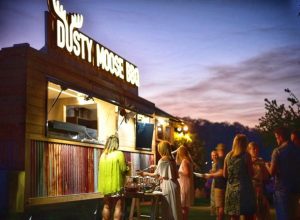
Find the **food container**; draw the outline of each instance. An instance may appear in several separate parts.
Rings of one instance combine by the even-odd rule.
[[[125,192],[138,192],[140,188],[140,184],[141,180],[140,182],[141,177],[137,176],[126,176],[126,180],[124,190],[125,188]]]
[[[159,184],[159,180],[153,177],[143,177],[142,182],[142,184],[143,192],[147,192],[149,193],[154,191],[155,189]]]

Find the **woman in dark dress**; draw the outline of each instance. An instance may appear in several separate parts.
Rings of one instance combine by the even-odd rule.
[[[231,220],[236,220],[240,219],[240,216],[245,216],[245,220],[252,219],[255,212],[255,195],[252,183],[253,170],[251,156],[247,152],[247,148],[248,142],[246,136],[242,134],[235,135],[231,152],[228,153],[225,159],[224,166],[224,175],[227,179],[227,183],[225,197],[225,214],[229,215]]]

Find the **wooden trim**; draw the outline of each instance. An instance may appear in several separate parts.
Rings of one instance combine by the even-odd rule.
[[[60,139],[50,138],[40,135],[33,134],[29,134],[28,133],[27,138],[31,140],[42,141],[56,143],[65,144],[81,146],[87,147],[100,148],[104,148],[104,145],[96,144],[84,143],[73,141],[66,140]]]
[[[70,141],[61,139],[49,138],[42,136],[43,135],[28,134],[27,137],[27,139],[32,140],[42,141],[55,143],[66,144],[81,146],[87,147],[100,148],[104,149],[104,145],[96,144],[85,143]],[[139,153],[144,154],[148,154],[152,155],[155,153],[152,151],[146,151],[136,150],[129,147],[128,148],[124,147],[118,149],[125,152]]]
[[[152,151],[148,151],[138,150],[128,147],[120,147],[119,150],[122,151],[134,153],[148,154],[152,155],[155,153]]]
[[[93,199],[99,199],[104,198],[104,195],[100,193],[85,193],[83,194],[78,194],[61,196],[49,197],[45,197],[29,198],[28,201],[27,206],[28,206],[47,205],[52,204],[62,203],[79,201]]]

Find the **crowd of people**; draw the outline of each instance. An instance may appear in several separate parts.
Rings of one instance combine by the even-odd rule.
[[[174,158],[171,151],[172,149],[170,143],[166,141],[161,141],[158,146],[158,151],[161,157],[154,173],[150,173],[146,172],[141,173],[142,176],[147,175],[156,177],[160,179],[161,181],[160,187],[165,198],[162,202],[162,218],[170,220],[187,220],[189,215],[189,207],[193,204],[194,198],[193,162],[186,146],[181,146],[177,149],[176,154],[176,158]]]
[[[243,134],[236,135],[233,141],[232,148],[226,155],[224,160],[224,153],[225,145],[219,144],[216,149],[222,153],[215,156],[215,150],[213,150],[211,156],[213,163],[210,173],[205,175],[208,178],[213,178],[211,193],[211,204],[212,214],[216,213],[218,220],[223,220],[225,215],[229,216],[232,220],[238,219],[242,216],[246,219],[267,220],[271,219],[270,214],[270,205],[265,193],[266,184],[272,177],[274,180],[274,187],[273,200],[277,220],[293,220],[300,219],[300,177],[298,173],[300,166],[300,135],[299,131],[293,131],[290,136],[287,128],[277,128],[274,133],[278,146],[273,150],[270,162],[265,162],[259,155],[259,147],[257,143],[253,142],[248,142],[247,137]],[[220,194],[220,189],[216,187],[216,181],[224,176],[226,188],[222,188],[225,193]],[[222,202],[217,201],[222,200]]]
[[[163,195],[162,204],[162,218],[168,220],[188,220],[189,208],[192,204],[194,200],[193,162],[191,157],[186,147],[182,146],[178,148],[176,158],[173,157],[170,143],[166,141],[163,141],[158,144],[158,151],[161,157],[153,173],[147,172],[141,172],[140,175],[145,176],[152,176],[160,179],[160,186]],[[119,140],[117,136],[113,135],[108,138],[103,152],[100,157],[99,164],[99,176],[98,191],[104,194],[102,216],[102,220],[117,219],[123,219],[124,199],[121,193],[123,186],[124,186],[125,176],[129,168],[122,151],[118,150],[119,146]]]
[[[242,216],[247,220],[266,220],[270,219],[270,208],[269,202],[265,195],[265,183],[270,177],[274,178],[274,205],[276,212],[276,216],[278,220],[293,220],[300,219],[300,176],[297,171],[300,167],[300,136],[299,131],[293,131],[290,136],[286,128],[278,128],[274,132],[278,146],[273,150],[270,162],[265,162],[259,155],[259,147],[257,143],[253,142],[249,143],[245,134],[237,134],[234,138],[232,145],[232,149],[225,155],[225,144],[218,144],[215,150],[211,151],[212,164],[212,168],[208,174],[204,174],[206,179],[212,178],[211,193],[211,214],[215,214],[218,220],[224,220],[226,215],[232,220],[238,219]],[[194,198],[193,161],[186,146],[180,146],[176,152],[176,159],[172,154],[171,144],[167,141],[163,141],[158,144],[158,152],[161,157],[156,167],[154,172],[141,172],[140,175],[145,176],[151,176],[159,179],[163,197],[162,202],[162,218],[168,220],[187,220],[189,215],[189,208],[193,204]],[[99,186],[98,190],[105,195],[102,216],[104,220],[109,219],[114,209],[114,219],[121,219],[122,213],[123,199],[119,193],[124,183],[124,178],[128,169],[125,159],[124,154],[118,150],[119,143],[117,136],[111,136],[107,141],[104,151],[100,158],[99,165]],[[104,184],[108,181],[112,181],[112,185]]]

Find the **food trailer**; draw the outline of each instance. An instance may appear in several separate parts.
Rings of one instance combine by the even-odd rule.
[[[79,30],[83,24],[83,16],[79,14],[68,14],[58,0],[48,0],[49,11],[45,12],[46,23],[46,42],[44,47],[38,51],[27,44],[18,44],[8,48],[2,48],[0,52],[0,108],[0,162],[1,198],[0,202],[1,210],[9,210],[13,212],[23,212],[34,206],[88,200],[103,197],[97,192],[98,162],[107,137],[117,132],[120,140],[120,149],[125,153],[127,161],[131,161],[131,175],[135,175],[135,170],[142,169],[156,163],[157,157],[155,147],[158,141],[163,140],[173,141],[174,124],[179,123],[177,119],[157,108],[155,104],[139,96],[138,91],[140,77],[138,68],[133,64],[113,51],[100,44]]]

